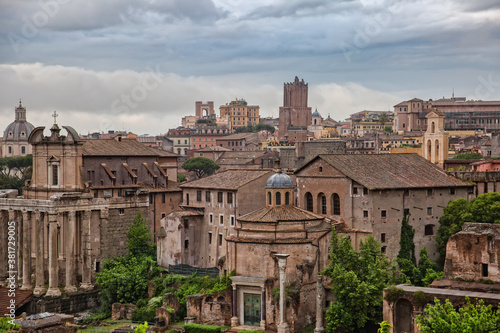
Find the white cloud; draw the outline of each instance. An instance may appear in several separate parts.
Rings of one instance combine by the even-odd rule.
[[[126,129],[139,134],[147,133],[153,135],[166,132],[170,128],[179,127],[181,116],[193,114],[195,101],[214,101],[217,107],[237,98],[245,98],[248,103],[260,105],[262,116],[272,116],[277,117],[279,108],[282,104],[282,82],[275,85],[257,81],[251,75],[229,75],[213,77],[184,77],[174,74],[164,73],[153,65],[147,67],[141,72],[127,70],[110,72],[86,70],[78,67],[47,66],[40,63],[33,64],[0,65],[0,84],[5,88],[0,91],[0,100],[5,101],[0,110],[5,126],[12,121],[17,98],[21,98],[27,109],[28,120],[36,126],[50,127],[52,120],[51,114],[55,110],[59,113],[58,124],[72,126],[80,133],[84,134],[88,132]],[[328,112],[334,118],[340,120],[352,113],[364,109],[383,109],[400,101],[393,95],[379,92],[354,83],[342,85],[333,84],[310,85],[309,105],[318,108],[325,117]],[[281,81],[291,81],[293,77],[282,77]]]

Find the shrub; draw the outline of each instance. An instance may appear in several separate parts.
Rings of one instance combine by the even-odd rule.
[[[389,286],[385,291],[385,298],[387,301],[394,302],[396,301],[403,295],[404,291],[404,290],[395,286]]]
[[[422,291],[416,291],[415,293],[414,291],[413,297],[415,304],[422,307],[429,302],[427,300],[427,295]]]
[[[11,318],[5,317],[0,317],[0,331],[15,330],[19,330],[20,326],[17,324],[11,324]]]
[[[204,325],[194,324],[185,324],[184,327],[186,333],[221,333],[224,328],[219,326]]]
[[[154,308],[145,307],[141,308],[138,308],[133,311],[132,316],[132,321],[143,322],[149,322],[153,323],[155,320],[156,313],[156,309]]]

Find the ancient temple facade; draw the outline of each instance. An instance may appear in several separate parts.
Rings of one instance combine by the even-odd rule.
[[[132,220],[139,210],[146,219],[148,215],[148,192],[134,185],[106,197],[94,196],[82,179],[82,142],[74,129],[68,126],[63,126],[67,134],[61,135],[59,126],[55,123],[49,136],[45,136],[43,127],[34,128],[28,140],[33,147],[33,177],[24,190],[24,196],[18,197],[16,191],[8,190],[0,193],[0,284],[4,284],[7,278],[17,273],[16,279],[22,280],[22,289],[33,290],[34,295],[60,296],[61,294],[93,289],[95,278],[95,272],[99,271],[100,263],[103,259],[123,254],[127,251],[126,242],[126,233]]]

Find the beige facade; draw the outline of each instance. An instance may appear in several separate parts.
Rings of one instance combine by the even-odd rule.
[[[428,113],[426,116],[428,123],[427,131],[424,133],[422,149],[424,158],[433,163],[443,167],[445,162],[448,158],[449,142],[449,133],[444,130],[444,122],[445,114],[436,109]]]
[[[229,129],[233,131],[237,128],[244,127],[250,125],[258,125],[260,118],[260,107],[257,105],[248,105],[244,99],[237,99],[235,100],[220,106],[220,118],[228,118],[229,125]]]
[[[229,170],[181,185],[183,196],[181,205],[182,211],[176,211],[166,216],[161,222],[160,234],[166,235],[159,240],[158,247],[162,249],[158,259],[162,266],[178,264],[187,264],[200,267],[218,267],[222,272],[227,271],[227,246],[226,238],[234,233],[237,218],[251,211],[265,206],[264,184],[272,171],[266,170]]]

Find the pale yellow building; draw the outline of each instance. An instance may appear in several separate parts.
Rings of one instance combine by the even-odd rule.
[[[250,125],[256,125],[259,123],[260,115],[260,107],[256,105],[248,105],[244,99],[236,99],[236,100],[221,106],[220,107],[220,117],[223,118],[228,115],[229,119],[229,127],[231,131],[234,131],[236,128],[243,127]]]

